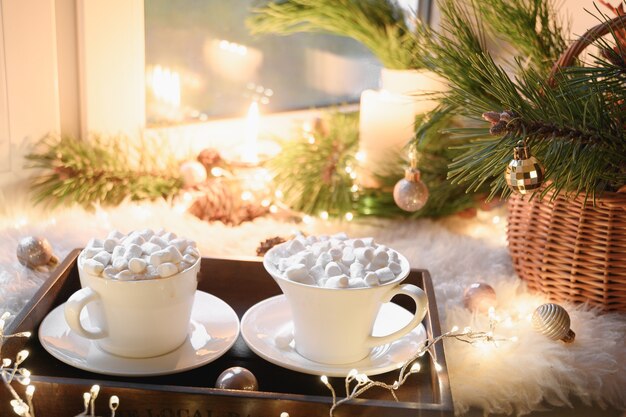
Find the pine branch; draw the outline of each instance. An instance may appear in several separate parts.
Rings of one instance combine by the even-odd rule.
[[[96,202],[108,205],[117,205],[127,198],[134,200],[152,199],[174,195],[182,186],[174,160],[165,160],[158,152],[150,153],[148,149],[163,148],[141,144],[134,145],[125,137],[102,138],[98,136],[86,141],[64,137],[46,136],[26,158],[30,162],[28,167],[43,170],[33,180],[31,185],[36,203],[46,203],[53,206],[76,203],[87,207]]]
[[[274,174],[274,181],[277,188],[283,193],[285,202],[295,210],[318,216],[321,212],[327,212],[332,216],[341,216],[354,209],[353,194],[351,190],[354,181],[346,170],[347,165],[354,166],[354,157],[358,148],[358,114],[334,112],[323,119],[312,132],[297,140],[285,142],[281,153],[268,163]]]
[[[253,34],[267,34],[288,35],[300,32],[325,33],[352,38],[366,47],[378,58],[385,67],[395,69],[413,69],[422,68],[421,57],[412,53],[416,45],[421,39],[408,28],[403,10],[392,0],[288,0],[286,1],[271,1],[262,7],[253,9],[253,15],[246,22]]]

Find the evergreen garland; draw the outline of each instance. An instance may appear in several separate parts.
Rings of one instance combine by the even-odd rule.
[[[393,200],[392,191],[394,185],[403,175],[398,166],[409,165],[401,155],[397,155],[387,168],[377,174],[381,188],[362,188],[357,186],[359,180],[350,175],[359,170],[357,158],[359,125],[357,113],[332,112],[326,115],[313,131],[305,134],[297,140],[284,141],[283,151],[269,162],[269,167],[273,170],[275,184],[284,195],[283,201],[296,211],[318,216],[325,211],[331,217],[341,217],[348,213],[361,216],[392,217],[436,217],[448,215],[473,207],[477,204],[476,196],[465,192],[461,187],[455,186],[446,179],[447,164],[460,151],[448,147],[447,134],[441,132],[441,128],[452,124],[451,117],[440,114],[433,120],[418,119],[417,124],[423,127],[417,130],[422,139],[418,150],[422,156],[419,164],[423,180],[430,189],[430,197],[425,207],[418,212],[409,213],[400,209]],[[428,148],[426,153],[421,151]]]
[[[162,152],[149,153],[148,149],[162,149],[162,147],[151,145],[135,144],[127,138],[120,136],[107,138],[96,136],[87,141],[73,139],[68,137],[46,136],[26,158],[30,162],[29,167],[44,170],[33,178],[32,186],[36,203],[47,203],[53,206],[74,203],[89,206],[96,202],[107,205],[117,205],[127,198],[134,200],[153,199],[175,195],[183,187],[178,175],[178,165],[172,158],[164,157]]]

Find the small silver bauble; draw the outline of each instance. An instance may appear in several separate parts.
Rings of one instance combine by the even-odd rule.
[[[463,300],[465,308],[474,311],[487,312],[491,307],[495,307],[497,303],[496,294],[495,290],[488,284],[481,282],[471,283],[465,290]]]
[[[187,188],[196,186],[206,181],[207,177],[207,173],[206,169],[203,164],[197,161],[187,161],[182,163],[179,169],[180,176],[183,182],[183,186]]]
[[[215,386],[216,388],[225,389],[256,391],[258,390],[258,383],[254,374],[247,369],[242,367],[231,367],[222,372],[217,379]]]
[[[548,303],[539,306],[532,315],[532,325],[535,330],[553,340],[561,340],[567,343],[573,342],[575,338],[575,334],[570,328],[570,317],[566,310],[558,304]]]
[[[506,168],[505,176],[506,182],[510,189],[516,193],[525,194],[530,191],[540,188],[543,182],[544,174],[544,169],[540,162],[535,157],[531,156],[529,148],[525,145],[523,141],[519,141],[514,150],[514,157]]]
[[[403,210],[411,212],[420,210],[426,203],[429,196],[429,192],[427,187],[420,179],[421,175],[419,169],[410,167],[405,169],[405,177],[396,183],[393,192],[393,197],[396,204]]]
[[[59,259],[54,256],[52,248],[49,242],[45,238],[32,236],[28,236],[21,239],[18,244],[17,249],[17,257],[20,263],[28,268],[41,270],[47,267],[56,265]]]

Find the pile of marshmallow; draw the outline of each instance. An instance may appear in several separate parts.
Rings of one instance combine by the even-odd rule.
[[[149,229],[135,231],[125,235],[117,231],[110,232],[106,239],[92,239],[81,253],[83,269],[89,273],[107,278],[119,280],[142,280],[168,277],[183,271],[195,264],[200,255],[194,242],[183,238],[179,238],[173,233],[160,230],[156,232]]]
[[[283,245],[281,255],[272,261],[276,267],[287,279],[304,284],[328,288],[356,288],[376,286],[384,284],[397,278],[403,271],[398,253],[392,249],[374,242],[374,238],[350,239],[343,233],[330,236],[311,236],[305,237],[299,236]]]

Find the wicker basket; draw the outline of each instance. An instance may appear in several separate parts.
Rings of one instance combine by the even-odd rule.
[[[514,266],[519,276],[528,283],[529,288],[546,294],[554,301],[584,302],[601,307],[605,310],[626,311],[626,193],[606,193],[586,202],[583,196],[570,198],[548,194],[541,200],[515,195],[509,199],[509,208],[507,237]],[[549,82],[554,85],[555,76],[560,68],[571,65],[574,59],[593,41],[615,29],[624,27],[626,16],[620,16],[607,23],[601,24],[593,28],[571,46],[555,64]]]

